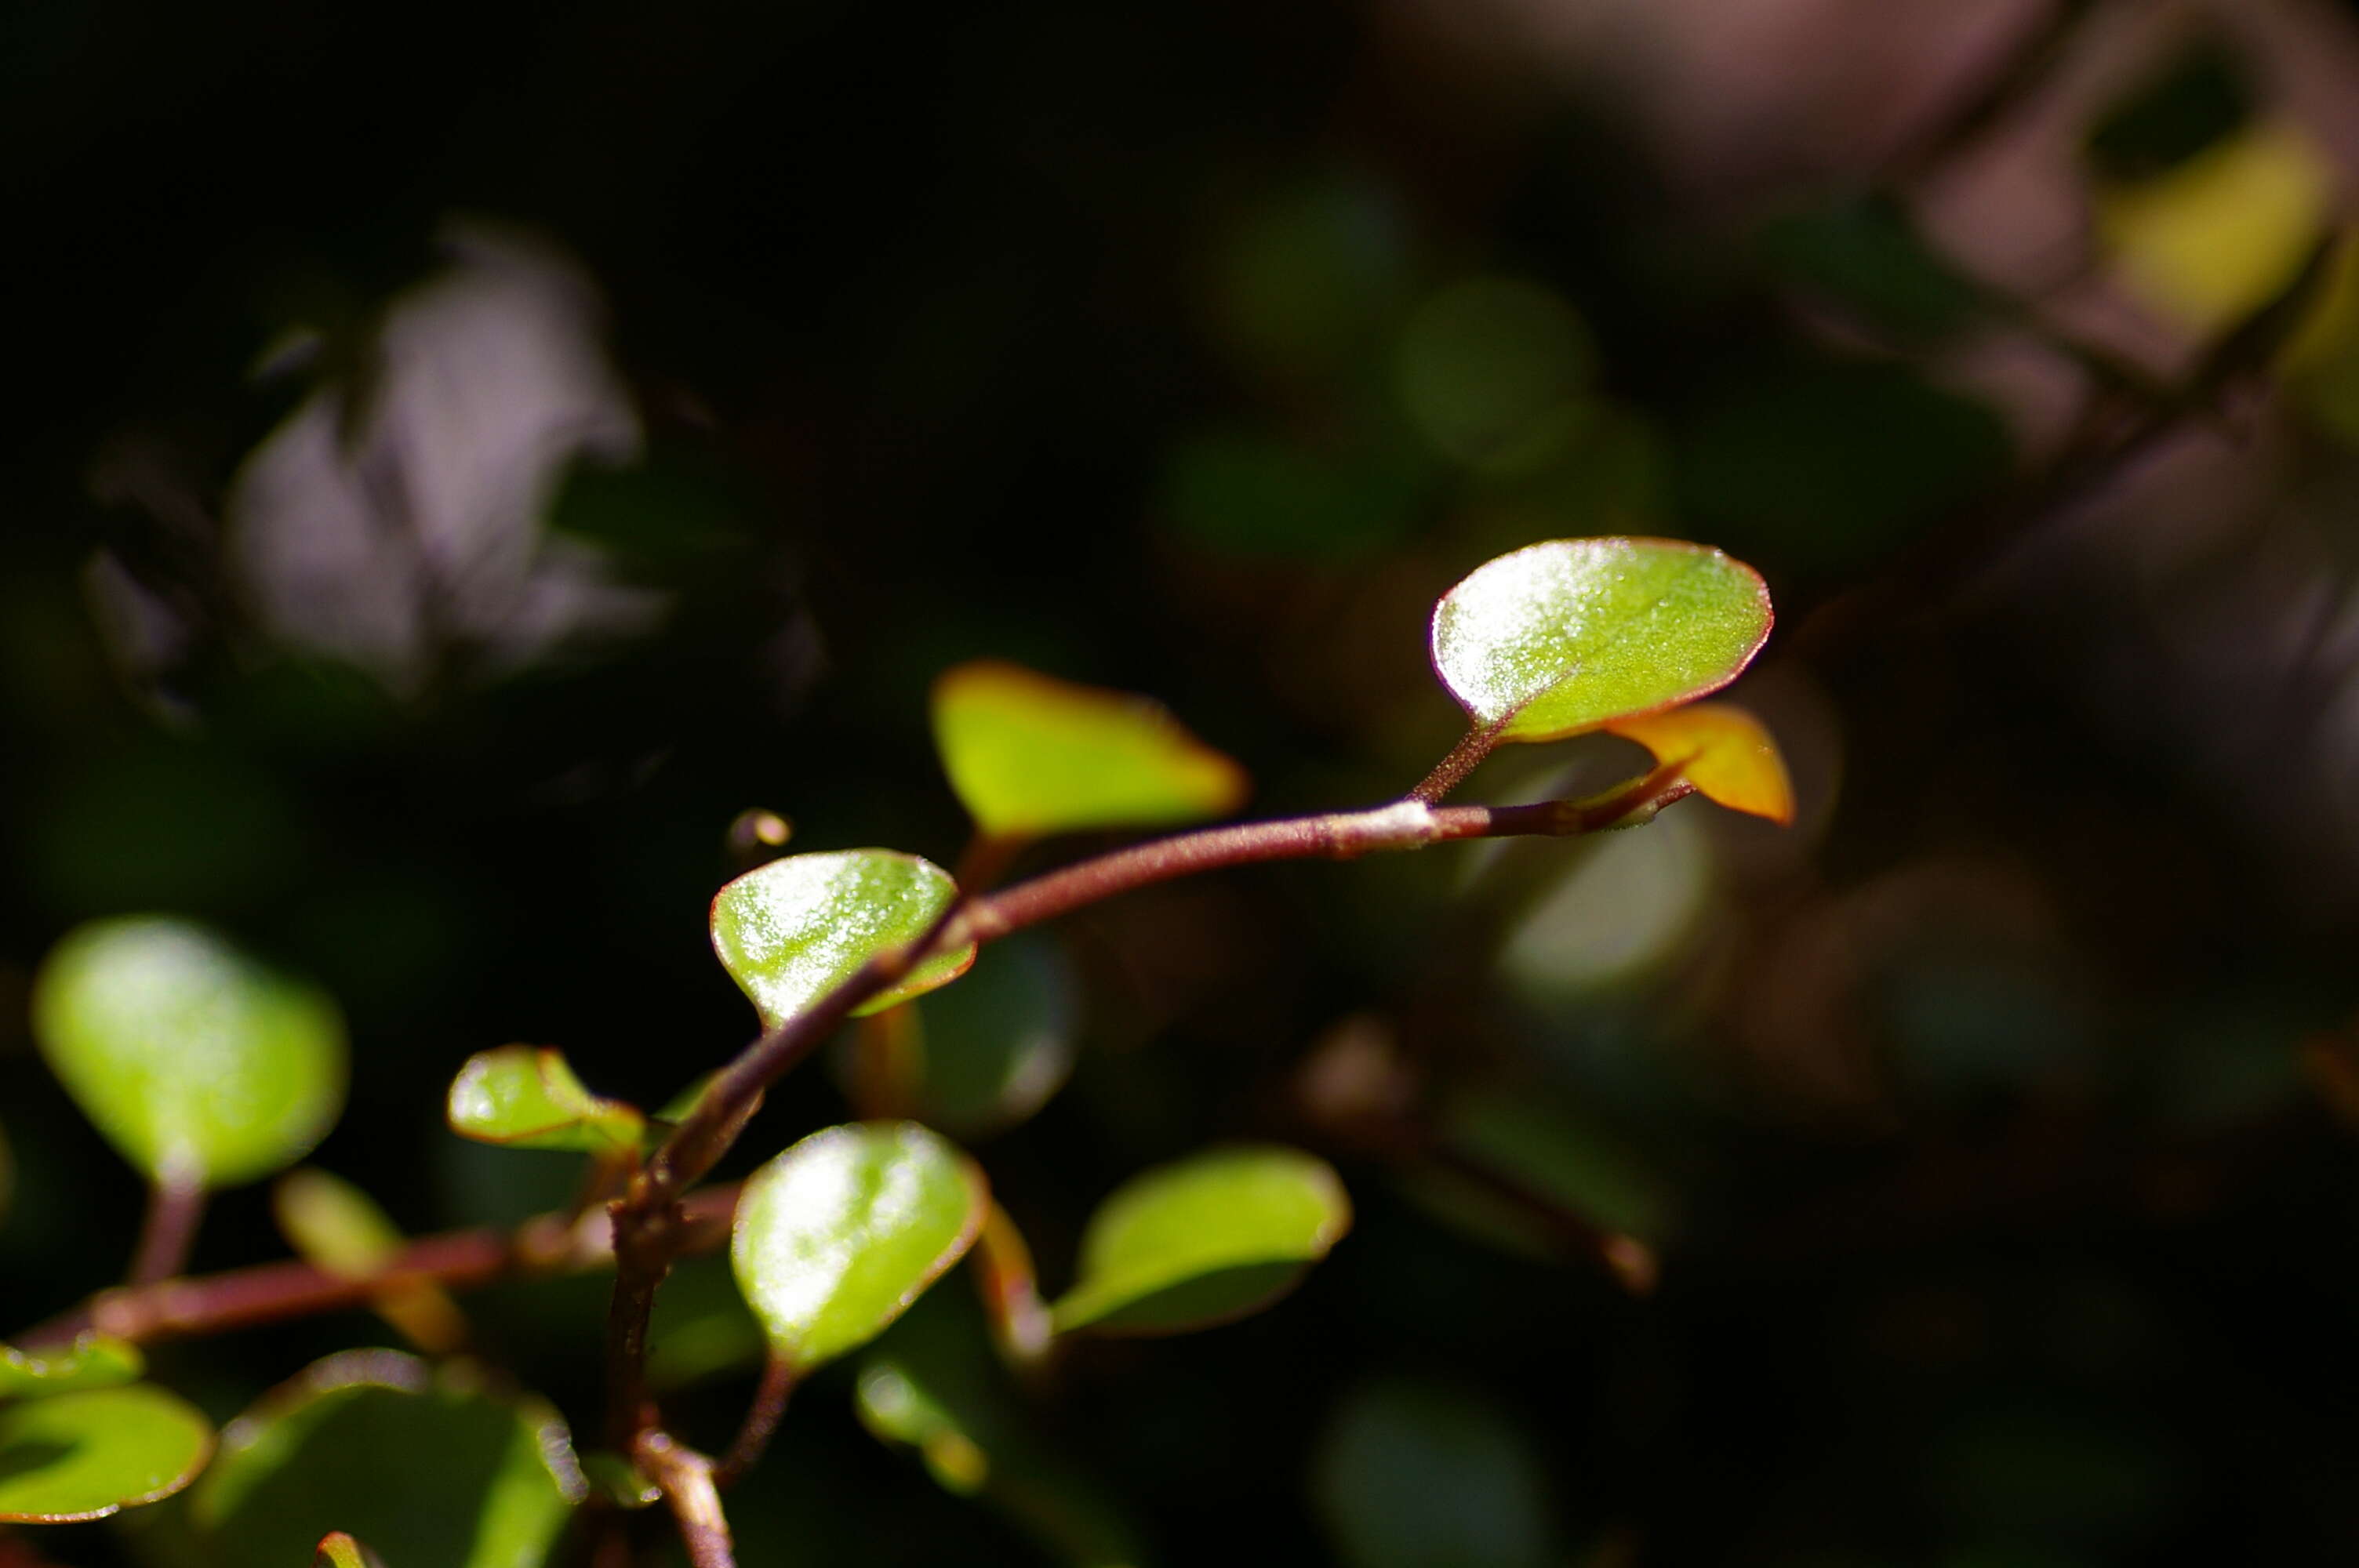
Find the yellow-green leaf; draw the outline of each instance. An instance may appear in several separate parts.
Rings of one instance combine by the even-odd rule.
[[[466,1062],[451,1085],[447,1102],[448,1124],[462,1136],[516,1148],[616,1154],[638,1150],[646,1135],[646,1119],[636,1107],[591,1094],[560,1052],[552,1048],[510,1045],[476,1054]]]
[[[338,1530],[321,1539],[316,1548],[314,1568],[384,1568],[380,1560],[350,1534]]]
[[[1257,1310],[1282,1294],[1349,1229],[1353,1211],[1343,1184],[1324,1161],[1277,1145],[1214,1150],[1144,1173],[1119,1188],[1093,1215],[1082,1238],[1079,1283],[1051,1308],[1057,1332],[1173,1333],[1223,1323]]]
[[[726,883],[712,903],[710,919],[712,946],[725,968],[756,1005],[766,1027],[776,1027],[850,978],[872,957],[923,936],[956,894],[955,883],[946,871],[919,857],[885,849],[864,849],[783,857]],[[972,943],[931,957],[904,980],[854,1011],[864,1015],[945,984],[966,970],[976,951]]]
[[[1661,765],[1678,764],[1701,795],[1721,806],[1790,826],[1796,807],[1790,782],[1777,745],[1766,728],[1749,712],[1730,703],[1699,702],[1656,714],[1611,721],[1604,729],[1645,746]]]
[[[273,1212],[281,1232],[298,1255],[317,1268],[346,1279],[367,1279],[395,1263],[407,1238],[382,1208],[359,1187],[316,1167],[302,1167],[282,1177],[273,1191]],[[414,1277],[386,1283],[372,1303],[378,1314],[421,1348],[439,1354],[455,1349],[466,1337],[465,1319],[447,1292],[429,1279]]]
[[[957,1149],[916,1122],[871,1122],[830,1128],[808,1137],[764,1166],[745,1186],[734,1222],[732,1258],[739,1286],[767,1335],[774,1353],[804,1372],[865,1343],[889,1325],[972,1245],[984,1219],[989,1194],[981,1170]]]
[[[2103,231],[2132,289],[2180,323],[2197,331],[2216,331],[2263,306],[2292,281],[2332,215],[2335,177],[2332,162],[2303,134],[2281,123],[2263,123],[2233,135],[2154,178],[2105,193],[2099,205]]]
[[[102,1518],[127,1508],[156,1502],[183,1488],[205,1464],[212,1450],[213,1430],[201,1414],[176,1397],[148,1384],[63,1394],[0,1409],[0,1522],[57,1523]]]
[[[1545,541],[1493,559],[1456,585],[1436,606],[1430,638],[1435,668],[1447,687],[1480,723],[1502,723],[1504,741],[1545,741],[1599,728],[1615,719],[1665,708],[1716,690],[1739,675],[1767,640],[1773,620],[1767,588],[1754,569],[1712,548],[1669,539],[1612,537]]]
[[[958,665],[938,678],[932,695],[932,723],[937,747],[953,789],[983,834],[997,838],[1025,838],[1086,829],[1169,826],[1224,815],[1241,806],[1249,785],[1242,768],[1190,734],[1159,705],[1145,697],[1063,681],[1004,662],[985,660]]]
[[[327,994],[255,963],[201,925],[168,917],[133,917],[92,923],[70,933],[49,956],[36,979],[33,1000],[34,1033],[47,1060],[82,1109],[125,1158],[155,1180],[229,1185],[266,1175],[298,1160],[323,1136],[342,1109],[347,1071],[341,1013]]]
[[[145,1371],[144,1357],[136,1346],[116,1337],[84,1332],[63,1352],[34,1354],[0,1343],[0,1401],[112,1387],[136,1380]]]

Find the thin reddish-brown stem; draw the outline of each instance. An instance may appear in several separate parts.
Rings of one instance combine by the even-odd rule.
[[[755,1396],[736,1436],[712,1473],[715,1487],[725,1491],[757,1465],[779,1422],[798,1379],[798,1370],[786,1359],[774,1354],[766,1359]]]
[[[719,1500],[712,1461],[658,1430],[643,1433],[632,1450],[643,1470],[661,1490],[679,1529],[692,1568],[734,1568],[734,1542]]]
[[[208,1192],[201,1182],[187,1176],[158,1176],[151,1185],[142,1230],[127,1276],[127,1284],[138,1287],[167,1280],[183,1271],[201,1222]]]

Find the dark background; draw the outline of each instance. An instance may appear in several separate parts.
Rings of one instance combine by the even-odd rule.
[[[1463,1460],[1502,1491],[1405,1462],[1400,1496],[1538,1498],[1482,1563],[2077,1564],[2342,1560],[2359,1543],[2353,1011],[2359,845],[2352,314],[2327,235],[2358,155],[2359,26],[2334,6],[1569,0],[915,9],[806,5],[179,7],[20,0],[0,20],[7,395],[0,462],[0,1120],[16,1172],[0,1273],[11,1328],[119,1276],[140,1195],[32,1054],[22,1000],[42,952],[79,919],[156,908],[199,915],[337,991],[355,1044],[352,1108],[317,1156],[422,1232],[562,1203],[565,1162],[461,1146],[439,1118],[458,1063],[509,1040],[559,1044],[600,1090],[657,1104],[753,1031],[701,929],[741,810],[785,812],[803,849],[880,843],[953,860],[964,829],[926,741],[927,682],[979,654],[1156,696],[1253,773],[1260,814],[1381,801],[1416,779],[1458,732],[1422,645],[1431,600],[1488,556],[1548,536],[1657,532],[1723,545],[1769,577],[1781,630],[1735,696],[1780,734],[1804,806],[1785,834],[1691,804],[1604,846],[1259,870],[1144,893],[1065,926],[1085,1002],[1074,1085],[980,1155],[1060,1287],[1090,1205],[1136,1169],[1223,1137],[1279,1137],[1337,1159],[1360,1225],[1299,1294],[1249,1323],[1177,1340],[1083,1346],[1027,1413],[1166,1563],[1342,1561],[1312,1482],[1341,1411],[1397,1377],[1497,1442]],[[656,608],[626,628],[519,645],[516,595],[460,613],[447,576],[395,607],[408,654],[374,665],[275,621],[241,530],[250,453],[319,388],[342,389],[349,441],[407,396],[376,335],[424,287],[522,255],[523,297],[557,298],[638,437],[580,462],[491,421],[421,422],[378,455],[421,496],[438,474],[546,469],[549,503],[494,513],[510,538],[571,540]],[[1054,1561],[860,1431],[838,1374],[805,1394],[736,1512],[751,1563]],[[484,1337],[585,1428],[595,1420],[599,1292],[549,1287],[486,1298]],[[164,1352],[158,1373],[223,1417],[322,1352],[385,1335],[358,1315]],[[1321,1054],[1376,1072],[1400,1117],[1536,1201],[1503,1217],[1321,1101]],[[2214,296],[2156,284],[2136,199],[2173,189],[2200,207]],[[1600,740],[1499,758],[1466,798],[1612,780],[1636,754]],[[263,1193],[223,1195],[195,1262],[220,1269],[279,1254]],[[738,1165],[848,1112],[818,1069],[774,1095]],[[1453,287],[1502,276],[1523,315],[1451,336]],[[1582,1238],[1593,1225],[1653,1247],[1660,1282],[1629,1290]],[[689,1435],[721,1442],[744,1379],[684,1398]],[[2278,174],[2171,187],[2254,144]],[[96,1527],[39,1537],[65,1563],[118,1560]],[[460,334],[419,351],[451,377],[483,373]]]

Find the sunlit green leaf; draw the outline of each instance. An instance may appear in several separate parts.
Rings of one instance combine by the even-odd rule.
[[[1506,721],[1503,739],[1540,741],[1594,729],[1616,719],[1665,708],[1723,687],[1744,669],[1765,642],[1773,621],[1767,589],[1753,569],[1712,548],[1645,537],[1545,541],[1495,558],[1461,581],[1437,604],[1430,635],[1435,667],[1452,694],[1480,722]]]
[[[136,1380],[145,1371],[145,1359],[136,1346],[112,1336],[85,1332],[62,1352],[31,1353],[0,1343],[0,1400],[112,1387]]]
[[[1021,838],[1084,829],[1168,826],[1226,814],[1243,802],[1248,784],[1237,764],[1196,740],[1160,706],[1144,697],[1070,683],[998,661],[975,661],[947,671],[933,687],[932,719],[937,747],[953,789],[984,835]]]
[[[64,1394],[0,1409],[0,1522],[56,1522],[99,1518],[168,1497],[187,1484],[204,1465],[214,1443],[212,1427],[202,1415],[176,1397],[151,1385],[132,1386]]]
[[[1075,984],[1070,963],[1053,940],[1035,933],[1023,933],[991,946],[962,983],[917,1003],[922,1058],[916,1092],[916,1108],[927,1122],[968,1138],[1001,1131],[1028,1119],[1062,1087],[1072,1068]]]
[[[1308,1154],[1277,1146],[1251,1146],[1212,1151],[1144,1173],[1124,1185],[1096,1210],[1082,1238],[1079,1283],[1051,1308],[1059,1333],[1087,1327],[1099,1332],[1168,1333],[1211,1325],[1246,1314],[1281,1295],[1350,1228],[1351,1206],[1342,1184],[1330,1166]]]
[[[867,1342],[894,1320],[972,1244],[984,1220],[988,1191],[979,1167],[952,1146],[918,1124],[877,1122],[834,1127],[809,1136],[765,1166],[745,1184],[737,1211],[731,1252],[737,1280],[778,1356],[805,1371]]]
[[[314,1568],[384,1568],[381,1561],[362,1543],[348,1533],[339,1530],[323,1537],[317,1544]]]
[[[437,1375],[415,1357],[381,1349],[332,1356],[270,1394],[224,1432],[221,1456],[191,1495],[190,1521],[212,1560],[244,1564],[297,1561],[332,1530],[348,1529],[395,1564],[445,1564],[451,1568],[532,1568],[544,1561],[585,1488],[562,1421],[537,1401],[496,1399],[461,1366]]]
[[[922,937],[951,902],[957,889],[947,871],[917,856],[874,849],[787,856],[727,882],[713,901],[710,920],[712,945],[726,970],[754,1002],[766,1026],[773,1027],[824,995],[878,953]],[[903,981],[855,1011],[866,1014],[947,983],[972,964],[975,948],[971,945],[931,957]]]
[[[635,1106],[592,1095],[580,1081],[561,1054],[553,1048],[510,1045],[476,1054],[466,1062],[449,1090],[447,1108],[449,1125],[462,1136],[516,1148],[614,1154],[636,1151],[646,1135],[646,1119]]]
[[[201,925],[171,918],[136,916],[79,926],[52,950],[36,979],[33,1000],[34,1032],[46,1058],[82,1110],[126,1159],[155,1179],[230,1184],[256,1178],[299,1160],[328,1130],[342,1106],[346,1069],[342,1022],[334,1002],[322,992],[257,965]]]
[[[1522,1435],[1484,1400],[1464,1390],[1389,1380],[1360,1390],[1344,1400],[1321,1440],[1314,1463],[1313,1500],[1344,1568],[1540,1568],[1552,1561],[1546,1475]]]

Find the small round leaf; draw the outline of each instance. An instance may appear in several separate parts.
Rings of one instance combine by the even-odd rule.
[[[190,1519],[209,1561],[261,1564],[296,1562],[332,1530],[347,1528],[394,1563],[446,1564],[451,1568],[535,1568],[545,1561],[575,1503],[587,1493],[562,1420],[538,1401],[496,1399],[458,1363],[439,1374],[410,1356],[378,1349],[330,1356],[273,1392],[223,1432],[222,1455],[191,1495]]]
[[[1503,724],[1502,740],[1543,741],[1597,728],[1615,719],[1668,708],[1724,687],[1751,661],[1768,635],[1773,617],[1767,589],[1754,569],[1715,549],[1678,541],[1614,537],[1549,541],[1525,547],[1484,564],[1453,588],[1436,606],[1430,635],[1435,669],[1452,694],[1480,723]]]
[[[57,1523],[102,1518],[129,1507],[155,1502],[179,1490],[202,1468],[213,1447],[213,1430],[202,1415],[176,1397],[149,1384],[66,1394],[0,1409],[0,1521]]]
[[[1614,720],[1603,727],[1610,732],[1644,745],[1661,764],[1677,764],[1703,796],[1728,808],[1790,826],[1795,816],[1795,801],[1784,761],[1767,730],[1749,711],[1732,704],[1702,701],[1659,713]]]
[[[1331,1166],[1309,1154],[1277,1146],[1246,1146],[1206,1152],[1144,1173],[1126,1184],[1098,1207],[1082,1238],[1080,1282],[1051,1308],[1057,1332],[1175,1333],[1222,1323],[1257,1310],[1282,1294],[1350,1228],[1349,1198]]]
[[[155,1180],[223,1185],[255,1179],[296,1162],[324,1135],[342,1108],[347,1057],[340,1012],[327,994],[255,963],[202,925],[169,917],[136,917],[86,924],[53,948],[36,979],[33,1000],[34,1032],[48,1062],[82,1109],[125,1158]]]
[[[932,693],[932,723],[937,747],[954,791],[984,835],[1021,839],[1086,829],[1169,826],[1224,815],[1241,806],[1249,784],[1237,763],[1197,740],[1159,705],[1144,697],[1056,679],[1006,662],[984,660],[958,665],[939,677]]]
[[[766,1027],[776,1027],[854,974],[872,956],[923,936],[956,894],[955,883],[946,871],[918,856],[867,849],[783,857],[726,883],[712,903],[711,939],[723,965],[755,1004]],[[940,986],[960,976],[974,959],[973,944],[932,956],[900,983],[854,1011],[864,1015]]]
[[[560,1052],[550,1048],[511,1045],[476,1054],[465,1063],[448,1093],[447,1116],[451,1129],[466,1138],[516,1148],[618,1154],[638,1150],[646,1135],[646,1119],[635,1106],[591,1094]]]
[[[69,1349],[54,1354],[29,1353],[0,1343],[0,1400],[37,1397],[117,1386],[138,1379],[145,1370],[144,1357],[137,1346],[122,1339],[87,1332],[77,1337]]]
[[[875,1122],[832,1127],[806,1138],[763,1167],[745,1185],[734,1224],[732,1255],[738,1283],[777,1355],[803,1372],[864,1344],[890,1324],[973,1244],[984,1218],[988,1190],[980,1168],[954,1147],[915,1122]]]

